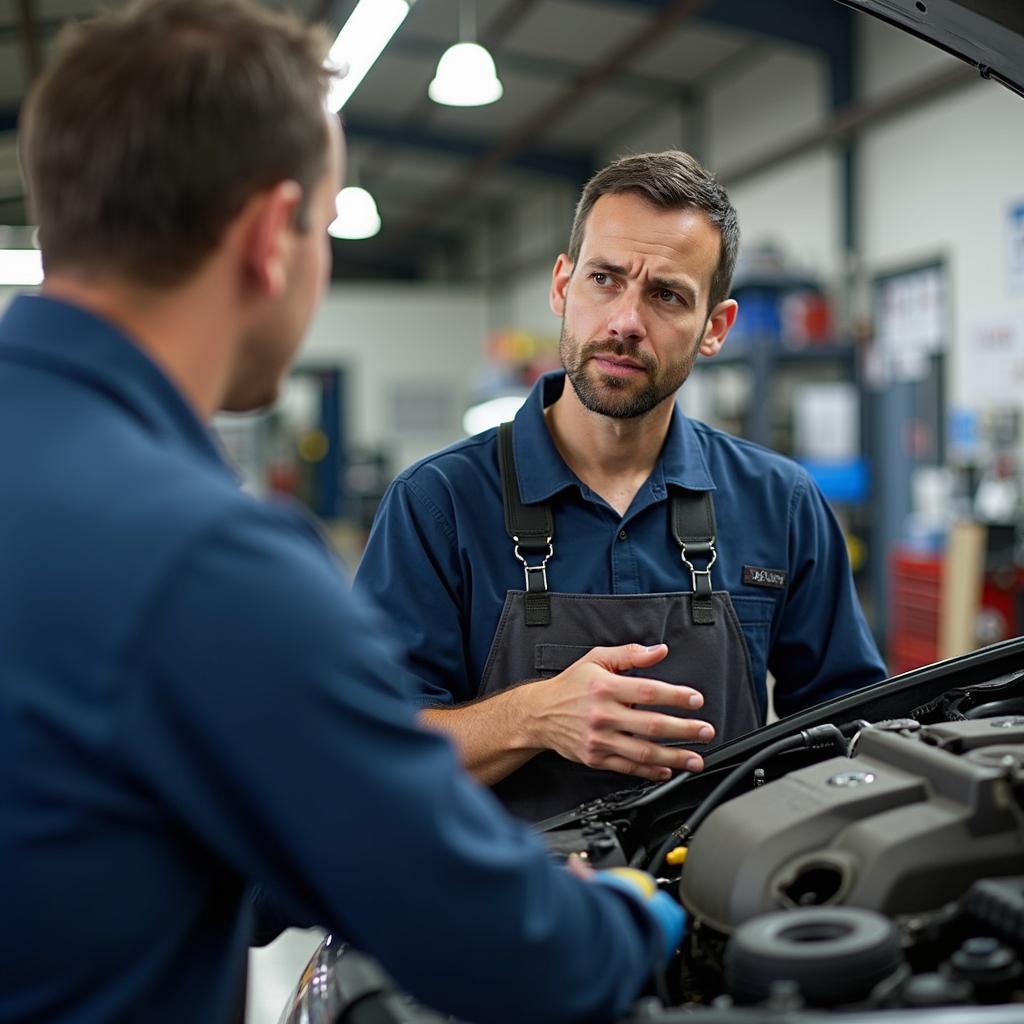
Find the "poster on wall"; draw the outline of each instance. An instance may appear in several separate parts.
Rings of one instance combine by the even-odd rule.
[[[887,380],[924,380],[930,372],[930,357],[944,350],[947,342],[946,285],[945,267],[941,264],[934,264],[880,277],[875,284],[875,339],[882,363],[882,377]]]
[[[1014,295],[1024,295],[1024,198],[1010,205],[1007,212],[1007,261],[1008,291]]]
[[[970,328],[967,347],[970,357],[966,362],[963,398],[965,404],[976,409],[1019,408],[1024,400],[1024,314],[978,319]]]

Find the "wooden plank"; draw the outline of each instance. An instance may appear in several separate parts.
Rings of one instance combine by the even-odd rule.
[[[974,650],[977,646],[975,634],[975,621],[979,609],[983,584],[986,540],[986,527],[975,522],[963,521],[954,524],[950,532],[943,575],[939,615],[939,636],[938,653],[941,661]]]

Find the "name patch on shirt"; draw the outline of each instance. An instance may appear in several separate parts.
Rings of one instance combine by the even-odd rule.
[[[782,570],[765,568],[748,565],[743,565],[743,583],[749,585],[783,589],[786,585],[788,573]]]

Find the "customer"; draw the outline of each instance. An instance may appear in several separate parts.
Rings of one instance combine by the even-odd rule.
[[[479,1023],[598,1020],[625,1010],[662,954],[665,930],[639,896],[569,876],[462,771],[447,741],[416,726],[409,681],[377,626],[352,599],[313,524],[292,509],[260,503],[241,492],[204,424],[218,409],[247,410],[272,401],[329,276],[328,224],[334,217],[343,156],[337,120],[326,113],[323,36],[241,0],[156,0],[133,5],[76,28],[37,84],[22,114],[22,154],[47,274],[41,295],[15,299],[0,326],[0,1022],[223,1022],[240,1017],[250,919],[243,890],[250,879],[267,883],[294,917],[319,920],[376,957],[414,996]]]

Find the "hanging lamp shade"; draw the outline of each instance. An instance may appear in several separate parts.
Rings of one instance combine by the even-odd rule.
[[[374,197],[364,188],[356,186],[347,186],[340,191],[336,199],[337,218],[328,226],[328,233],[334,237],[345,239],[363,239],[372,237],[378,233],[381,227],[381,220]]]
[[[497,76],[495,64],[489,52],[477,43],[461,42],[450,47],[442,56],[438,64],[435,76],[428,87],[428,95],[434,101],[440,104],[455,106],[481,106],[497,101],[503,95],[503,86]]]

